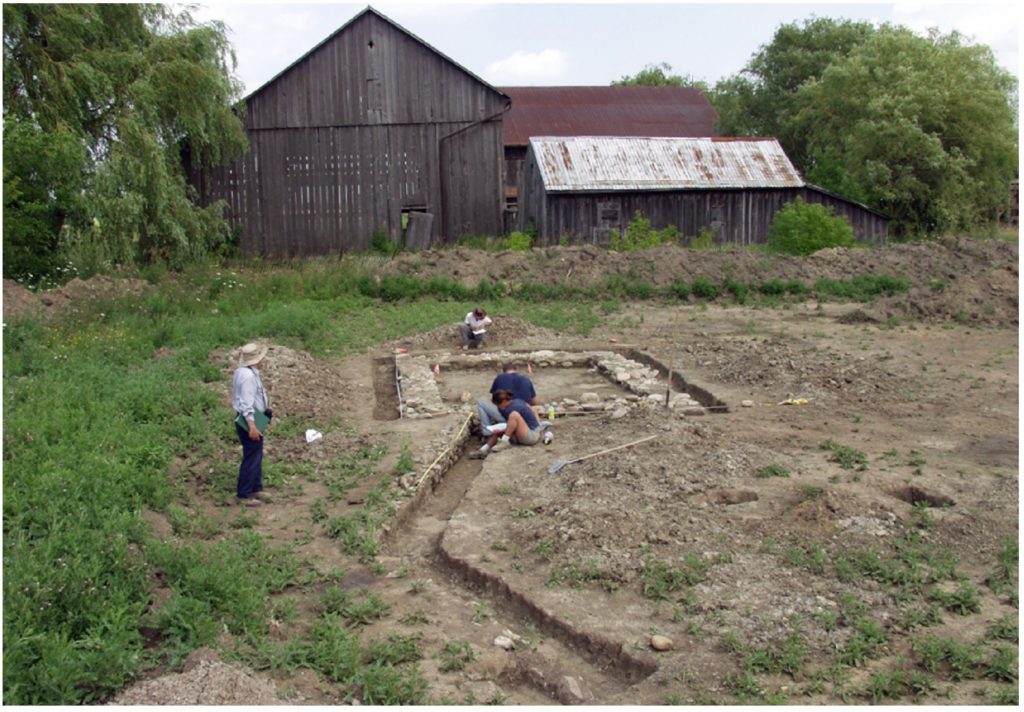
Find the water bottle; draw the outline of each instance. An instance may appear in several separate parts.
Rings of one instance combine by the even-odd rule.
[[[543,445],[549,445],[553,440],[553,432],[550,430],[546,430],[543,436]]]
[[[549,403],[547,410],[547,419],[552,422],[555,418],[555,412],[554,403]]]

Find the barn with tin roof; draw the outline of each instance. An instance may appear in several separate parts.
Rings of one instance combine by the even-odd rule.
[[[876,211],[805,183],[775,139],[576,136],[568,137],[531,137],[520,177],[517,229],[536,232],[538,244],[579,243],[608,244],[613,229],[623,233],[638,211],[658,230],[673,225],[689,238],[711,229],[716,244],[756,244],[765,242],[775,212],[799,197],[807,202],[823,204],[848,220],[858,241],[880,245],[887,240],[888,218]]]
[[[548,86],[544,87],[499,87],[500,91],[511,99],[511,107],[504,117],[504,195],[506,208],[514,213],[517,201],[520,172],[527,153],[530,138],[534,136],[703,137],[715,135],[716,112],[702,91],[689,87],[651,86]]]

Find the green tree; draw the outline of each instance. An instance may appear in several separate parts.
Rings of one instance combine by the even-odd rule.
[[[35,270],[53,271],[60,259],[70,256],[90,271],[104,264],[162,261],[174,267],[223,247],[228,235],[219,204],[200,210],[185,177],[184,155],[196,168],[213,165],[246,149],[245,131],[231,105],[241,93],[231,74],[235,62],[222,23],[196,24],[188,12],[148,4],[4,4],[4,238],[5,276],[39,276]]]
[[[633,76],[625,75],[618,80],[613,80],[610,86],[665,86],[694,88],[705,92],[709,91],[708,85],[702,80],[695,79],[690,75],[680,75],[672,73],[672,67],[667,63],[663,62],[658,64],[649,64]]]
[[[1017,149],[1017,80],[997,66],[990,48],[965,43],[959,34],[919,36],[903,27],[820,18],[780,27],[769,44],[762,47],[739,75],[720,81],[708,96],[717,110],[719,135],[775,136],[807,180],[849,198],[869,204],[893,217],[892,234],[898,237],[972,227],[994,218],[1009,197],[1009,184],[1015,174]]]
[[[792,118],[800,107],[799,90],[804,84],[817,78],[834,62],[848,54],[873,34],[875,28],[869,23],[815,17],[801,24],[786,24],[777,29],[771,42],[759,49],[739,75],[718,82],[709,96],[718,113],[718,131],[720,135],[743,136],[772,136],[777,138],[797,167],[804,168],[809,153],[800,131],[793,125]]]
[[[903,28],[888,28],[875,34],[847,56],[831,64],[817,80],[806,82],[798,92],[800,108],[794,121],[814,155],[827,157],[834,163],[836,173],[862,189],[869,203],[894,217],[893,235],[904,236],[970,228],[994,220],[1009,197],[1009,184],[1017,172],[1016,79],[997,66],[990,48],[966,44],[960,34],[919,36]]]

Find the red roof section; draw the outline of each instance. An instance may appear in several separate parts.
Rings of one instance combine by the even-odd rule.
[[[588,87],[568,86],[564,87],[504,87],[497,89],[512,99],[511,109],[504,116],[504,142],[506,146],[526,146],[531,136],[713,137],[716,111],[702,92],[694,88],[629,86],[623,87],[601,86]]]

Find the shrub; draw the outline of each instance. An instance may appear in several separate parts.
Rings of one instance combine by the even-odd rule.
[[[668,295],[676,299],[683,301],[688,300],[691,293],[691,289],[682,278],[678,278],[667,288]]]
[[[372,233],[371,238],[371,250],[376,253],[389,257],[393,257],[402,251],[403,247],[399,242],[390,240],[386,231],[379,230]]]
[[[621,234],[618,230],[612,230],[610,237],[610,246],[612,250],[626,252],[650,248],[673,242],[679,242],[682,236],[678,229],[672,224],[661,230],[652,228],[650,220],[644,217],[638,209],[628,225],[625,234]]]
[[[689,238],[689,248],[694,249],[703,250],[712,248],[716,232],[710,226],[705,226],[700,229],[697,236]]]
[[[506,238],[506,248],[513,251],[528,251],[532,246],[534,238],[530,235],[524,232],[518,231],[514,231]]]
[[[798,197],[794,202],[786,205],[775,215],[768,233],[767,244],[769,251],[793,255],[809,255],[821,249],[831,247],[850,247],[854,245],[853,231],[845,218],[833,216],[830,208],[816,204],[808,204]]]
[[[708,277],[702,275],[695,278],[691,285],[691,290],[694,296],[702,299],[713,300],[717,298],[722,289]]]

